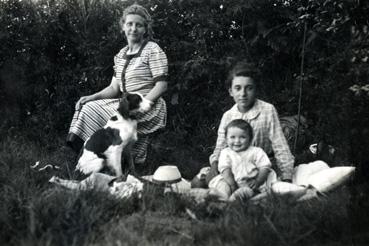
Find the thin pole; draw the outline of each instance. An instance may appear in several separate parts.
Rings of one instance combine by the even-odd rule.
[[[304,77],[304,62],[305,52],[306,34],[307,28],[307,24],[305,21],[304,27],[304,31],[302,45],[301,61],[300,70],[300,75],[299,92],[298,111],[298,120],[297,129],[295,133],[294,148],[293,152],[296,153],[296,149],[299,135],[300,125],[300,121],[302,102],[303,81]]]

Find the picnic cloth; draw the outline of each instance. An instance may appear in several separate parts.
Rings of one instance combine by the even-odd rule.
[[[288,196],[300,201],[308,200],[317,197],[319,194],[326,193],[344,184],[354,173],[356,167],[335,167],[331,168],[325,163],[321,161],[314,162],[300,165],[295,168],[293,178],[293,183],[287,183],[279,181],[275,173],[271,172],[268,177],[267,182],[267,191],[257,195],[249,200],[257,201],[266,197],[271,194],[282,197]],[[90,190],[94,189],[103,191],[109,193],[117,198],[128,198],[134,195],[141,197],[144,189],[144,183],[147,182],[154,184],[152,175],[144,176],[138,178],[128,174],[125,181],[113,181],[116,177],[101,173],[94,173],[87,178],[81,181],[63,179],[53,176],[49,181],[55,185],[74,190]],[[199,203],[212,199],[222,201],[226,201],[220,192],[213,188],[208,189],[202,188],[191,188],[191,182],[182,178],[179,182],[170,184],[171,183],[161,184],[164,193],[173,192],[189,196]]]

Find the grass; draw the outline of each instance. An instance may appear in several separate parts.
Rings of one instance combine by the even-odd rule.
[[[292,204],[282,200],[271,198],[265,203],[257,205],[234,204],[223,206],[219,203],[211,202],[204,204],[197,204],[189,198],[175,194],[164,195],[154,187],[146,187],[142,199],[134,198],[123,200],[117,200],[107,194],[94,191],[74,192],[55,187],[47,182],[53,173],[66,178],[73,178],[73,163],[76,157],[71,151],[63,146],[63,138],[56,136],[45,136],[35,139],[35,133],[20,133],[16,135],[5,134],[0,143],[0,196],[2,200],[0,204],[0,245],[195,245],[364,245],[368,242],[365,228],[369,223],[364,214],[369,206],[364,189],[357,187],[343,187],[329,195],[327,199],[316,200],[299,204]],[[44,163],[50,163],[62,166],[61,171],[47,172],[35,172],[29,167],[39,160]],[[180,169],[187,170],[183,165],[187,163],[173,157]],[[197,218],[189,217],[188,210]],[[152,162],[151,167],[160,164]]]

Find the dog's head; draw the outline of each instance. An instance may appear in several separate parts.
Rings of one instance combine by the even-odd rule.
[[[123,94],[122,98],[119,104],[118,111],[124,118],[128,118],[129,116],[134,114],[138,112],[144,113],[150,110],[151,106],[151,102],[143,97],[140,93],[127,93]]]

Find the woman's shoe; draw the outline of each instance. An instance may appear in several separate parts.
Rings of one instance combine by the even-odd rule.
[[[66,145],[73,149],[76,153],[79,153],[84,143],[84,142],[80,137],[73,133],[69,133],[67,136],[66,143]]]

